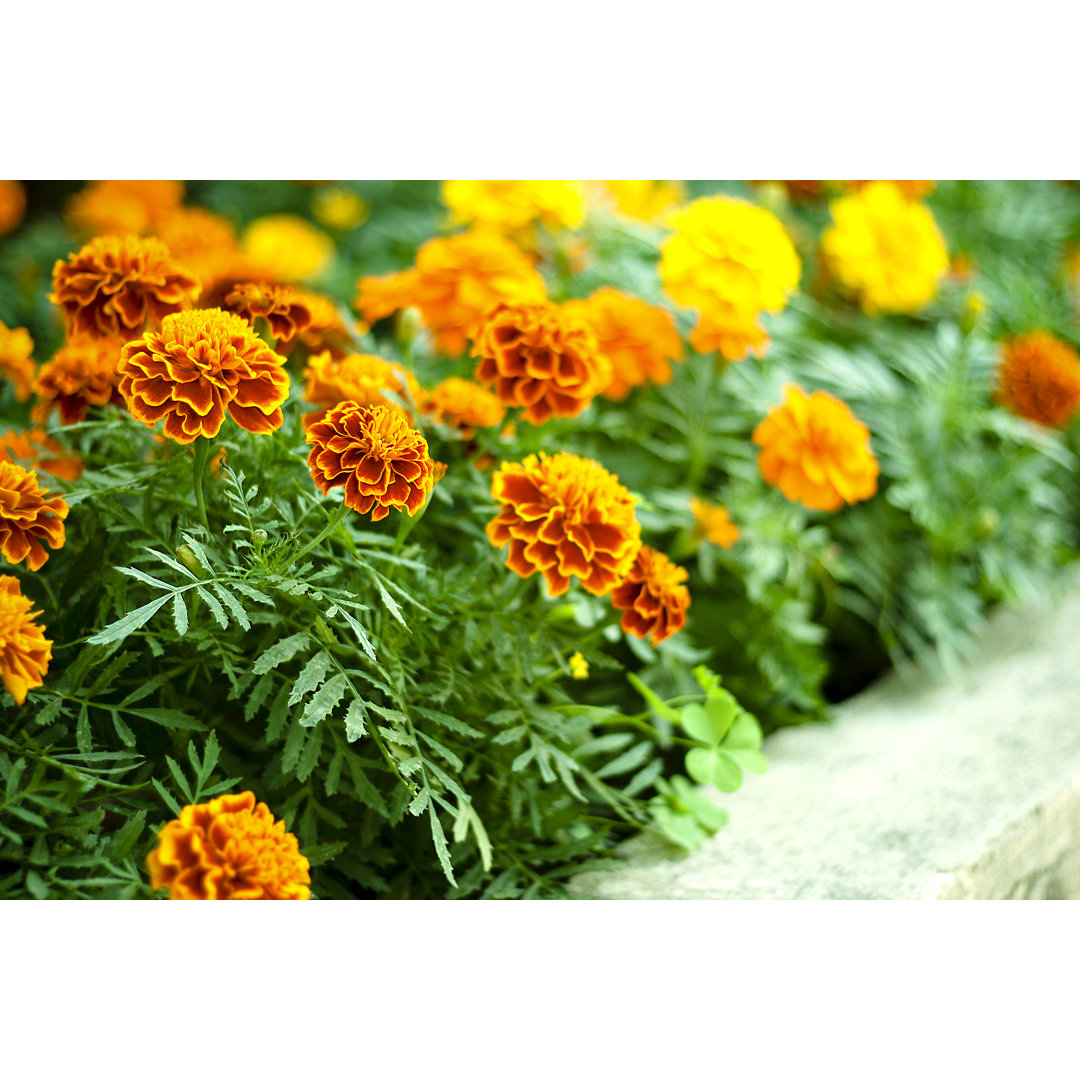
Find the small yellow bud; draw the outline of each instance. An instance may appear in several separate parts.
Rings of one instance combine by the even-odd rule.
[[[569,665],[571,672],[573,678],[577,680],[587,679],[589,675],[589,667],[588,663],[580,652],[575,652],[569,659]]]

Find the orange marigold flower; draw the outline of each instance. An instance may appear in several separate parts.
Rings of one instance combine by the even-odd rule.
[[[1005,344],[999,374],[998,401],[1016,414],[1050,428],[1065,428],[1080,406],[1080,357],[1074,348],[1045,331],[1037,330],[1016,338]]]
[[[715,505],[694,496],[688,503],[694,518],[693,539],[697,541],[706,540],[725,549],[729,549],[739,537],[739,528],[731,521],[728,511],[721,505]]]
[[[283,366],[285,359],[269,348],[240,316],[217,309],[201,309],[169,315],[163,321],[160,331],[148,331],[142,338],[124,345],[119,362],[120,390],[133,416],[150,427],[164,418],[163,434],[181,444],[191,443],[198,437],[214,438],[222,426],[226,411],[237,424],[254,434],[266,434],[279,428],[284,420],[280,406],[289,396],[289,377]]]
[[[335,254],[334,244],[328,236],[300,217],[288,213],[261,217],[245,227],[241,240],[242,251],[255,263],[262,267],[269,278],[285,282],[301,281],[317,277],[327,269]]]
[[[285,343],[310,326],[312,318],[311,313],[295,289],[289,285],[246,282],[235,285],[226,297],[225,308],[240,315],[253,325],[258,317],[266,318],[274,337]]]
[[[542,424],[553,416],[570,417],[579,415],[611,380],[611,364],[600,352],[596,336],[585,322],[554,304],[534,304],[500,305],[491,312],[475,343],[473,355],[480,358],[475,375],[481,382],[494,383],[496,396],[504,405],[523,407],[523,416],[533,424]]]
[[[511,242],[493,233],[467,232],[452,237],[431,239],[418,250],[415,267],[400,274],[361,278],[355,305],[367,322],[377,321],[404,307],[417,307],[425,324],[434,335],[437,350],[452,358],[462,356],[469,338],[475,337],[489,311],[500,303],[540,303],[546,299],[545,283],[528,258]]]
[[[53,409],[58,409],[62,425],[79,423],[84,420],[91,405],[102,406],[111,402],[118,405],[125,404],[118,390],[119,377],[118,364],[123,341],[119,339],[78,339],[59,349],[52,359],[42,366],[34,383],[34,391],[38,398],[32,413],[35,422],[44,423]]]
[[[64,522],[69,509],[64,499],[58,496],[46,498],[48,491],[39,487],[37,473],[6,460],[0,460],[0,551],[9,563],[15,564],[25,560],[29,569],[36,571],[50,558],[40,540],[47,540],[53,551],[63,547],[66,538]]]
[[[611,598],[614,608],[624,611],[620,625],[624,631],[642,639],[652,633],[652,645],[658,645],[685,625],[687,609],[691,603],[689,591],[683,583],[689,576],[684,568],[670,561],[666,555],[642,544],[627,576],[612,590]]]
[[[624,400],[632,388],[648,382],[667,384],[672,378],[671,361],[683,359],[683,346],[671,312],[606,286],[585,300],[572,300],[563,305],[563,310],[578,316],[588,323],[596,335],[601,353],[610,361],[612,373],[611,381],[603,391],[603,395],[613,400]]]
[[[0,461],[7,461],[38,472],[43,471],[70,482],[76,481],[83,473],[83,463],[69,452],[42,428],[30,428],[20,431],[9,429],[0,436]]]
[[[329,351],[335,358],[340,359],[352,350],[352,339],[342,319],[337,306],[333,300],[325,296],[308,292],[299,292],[300,300],[309,311],[311,316],[311,322],[307,329],[300,333],[297,340],[312,352]]]
[[[26,204],[24,191],[20,182],[15,180],[0,180],[0,237],[15,230],[23,219]]]
[[[400,367],[373,355],[351,353],[338,359],[327,351],[310,357],[305,370],[306,385],[304,395],[305,400],[322,407],[320,411],[306,415],[303,419],[305,429],[324,418],[328,409],[342,402],[349,401],[362,405],[384,405],[406,418],[408,414],[399,404],[386,396],[387,390],[407,401],[419,402],[422,392],[414,376]]]
[[[17,400],[21,402],[26,401],[30,395],[35,366],[32,357],[34,343],[28,331],[23,327],[9,328],[0,320],[0,374],[12,382]]]
[[[373,522],[387,517],[390,508],[405,510],[412,516],[421,509],[434,484],[434,468],[426,440],[401,417],[400,413],[383,405],[365,406],[346,400],[332,408],[323,419],[307,428],[306,441],[313,447],[309,454],[308,463],[314,482],[325,496],[332,487],[345,485],[344,504],[362,514],[370,512]]]
[[[474,438],[477,429],[499,426],[505,417],[506,409],[491,392],[471,381],[451,376],[434,388],[424,401],[422,411],[434,421],[458,429],[465,440]]]
[[[872,497],[877,488],[878,464],[871,449],[869,430],[855,418],[846,404],[821,390],[808,395],[798,385],[786,384],[784,403],[773,407],[753,432],[753,442],[763,448],[759,458],[759,469],[766,482],[777,487],[789,500],[801,502],[810,509],[829,511]]]
[[[12,695],[17,705],[24,703],[28,690],[42,685],[51,657],[52,641],[45,638],[43,628],[33,620],[43,612],[31,610],[33,601],[22,595],[19,579],[9,575],[0,575],[0,677],[6,690]]]
[[[257,803],[253,792],[221,795],[207,803],[183,807],[179,818],[168,822],[158,833],[158,845],[147,857],[152,889],[168,889],[172,900],[305,900],[310,898],[310,863],[300,852],[297,837],[286,830],[285,821],[276,821],[265,803]]]
[[[498,547],[510,543],[506,566],[526,579],[538,570],[544,575],[551,596],[564,595],[574,574],[586,590],[595,595],[607,594],[628,573],[640,545],[640,526],[636,519],[634,499],[626,488],[599,463],[563,452],[550,456],[543,452],[527,456],[522,463],[503,463],[492,479],[492,495],[500,504],[500,514],[485,527],[489,540]]]
[[[148,232],[166,214],[179,206],[185,196],[182,182],[167,180],[105,180],[93,182],[68,200],[65,216],[75,231],[90,236]]]
[[[156,226],[155,235],[166,245],[173,256],[201,282],[200,300],[203,306],[219,306],[213,302],[222,297],[235,282],[254,279],[259,276],[251,260],[240,251],[235,229],[227,219],[201,207],[179,207],[163,216]]]
[[[49,298],[62,309],[70,336],[136,338],[148,327],[158,325],[165,316],[189,306],[200,294],[200,284],[196,278],[176,262],[160,239],[127,235],[98,237],[70,256],[69,261],[57,260],[53,270],[53,292]]]

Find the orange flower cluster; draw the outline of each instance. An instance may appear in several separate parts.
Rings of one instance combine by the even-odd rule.
[[[49,298],[62,309],[70,337],[118,337],[129,340],[140,335],[146,327],[158,325],[165,316],[188,307],[200,295],[199,281],[176,262],[160,239],[128,236],[99,236],[70,256],[69,261],[57,260],[53,270],[53,291]]]
[[[935,180],[893,180],[888,182],[893,184],[909,199],[916,200],[924,198],[933,192],[936,185]],[[861,190],[867,185],[876,181],[868,180],[852,180],[847,182],[853,190]]]
[[[310,863],[300,852],[296,836],[286,830],[284,821],[276,821],[265,803],[256,803],[254,793],[225,794],[203,804],[184,806],[179,817],[160,829],[157,847],[146,857],[152,889],[168,889],[172,900],[305,900],[310,898]]]
[[[120,391],[133,416],[150,427],[164,418],[164,435],[184,445],[199,437],[214,438],[222,426],[226,412],[237,424],[256,435],[274,431],[284,422],[280,406],[289,394],[289,377],[283,368],[284,360],[255,335],[242,317],[217,309],[200,309],[166,316],[159,331],[151,331],[124,346],[119,360]]]
[[[810,509],[829,511],[870,498],[877,489],[878,464],[871,449],[869,432],[842,401],[822,391],[808,395],[796,385],[787,384],[784,403],[771,408],[768,415],[755,429],[752,442],[763,448],[759,458],[759,469],[766,482],[777,487],[788,499],[801,502]]]
[[[575,574],[585,589],[595,595],[605,595],[628,574],[640,545],[640,526],[636,519],[633,497],[617,478],[596,462],[563,452],[550,456],[542,452],[527,456],[522,463],[504,463],[493,477],[491,494],[500,504],[500,513],[485,527],[489,539],[497,548],[510,543],[506,566],[525,579],[539,570],[544,575],[551,597],[564,594]]]
[[[573,300],[562,305],[565,311],[580,318],[590,326],[597,338],[600,352],[611,362],[611,380],[602,394],[613,400],[624,400],[633,388],[648,382],[667,384],[672,378],[671,361],[683,360],[683,348],[674,319],[669,311],[605,286],[585,300]]]
[[[374,322],[406,307],[415,307],[435,337],[435,349],[454,359],[464,353],[468,339],[476,336],[488,312],[500,303],[542,303],[547,296],[543,280],[529,260],[512,242],[490,232],[467,232],[453,237],[432,239],[418,249],[415,267],[402,273],[361,279],[355,305],[367,322]]]
[[[257,317],[267,319],[272,334],[281,342],[287,342],[311,325],[312,315],[298,292],[290,285],[245,282],[236,284],[227,296],[224,305],[225,309],[241,315],[253,326]]]
[[[421,509],[434,484],[434,469],[426,440],[401,417],[400,413],[383,405],[365,406],[346,400],[332,408],[323,419],[308,428],[306,440],[313,447],[309,454],[308,463],[314,482],[324,495],[333,487],[345,485],[344,504],[362,514],[371,512],[372,522],[387,517],[390,508],[406,510],[411,517]]]
[[[542,424],[553,416],[572,417],[579,415],[611,380],[611,365],[601,353],[595,336],[588,325],[552,304],[534,304],[500,305],[491,312],[475,343],[474,355],[481,358],[475,376],[483,383],[493,383],[497,397],[504,405],[524,408],[523,416],[532,424]]]
[[[6,460],[0,460],[0,551],[9,563],[15,564],[25,560],[29,569],[36,571],[50,558],[40,540],[46,540],[54,551],[63,546],[66,538],[64,522],[69,509],[65,500],[58,496],[46,499],[47,490],[39,487],[37,473]]]
[[[17,400],[21,402],[26,401],[30,394],[35,367],[32,355],[34,344],[29,332],[23,327],[9,328],[0,320],[0,374],[12,382]]]
[[[173,257],[198,279],[201,285],[200,302],[205,306],[218,306],[233,284],[240,281],[261,279],[263,275],[251,260],[241,252],[235,229],[227,219],[204,208],[183,206],[177,208],[164,216],[157,225],[155,234],[168,248]]]
[[[111,402],[120,405],[124,403],[118,389],[119,375],[117,367],[123,342],[115,338],[76,340],[59,349],[52,359],[41,367],[33,387],[38,400],[33,409],[33,419],[43,424],[54,409],[59,409],[61,424],[66,425],[83,422],[91,405],[102,406]]]
[[[999,374],[998,401],[1016,414],[1050,428],[1065,428],[1080,407],[1080,358],[1074,348],[1046,332],[1039,330],[1018,337],[1005,344]]]
[[[690,499],[689,505],[695,521],[692,537],[695,542],[706,540],[725,549],[729,549],[739,537],[739,529],[731,520],[727,509],[720,505],[713,505],[704,500],[695,497]]]
[[[330,407],[346,401],[362,405],[384,405],[406,418],[408,414],[399,404],[384,395],[388,391],[406,400],[418,401],[422,393],[421,388],[411,373],[376,356],[364,354],[350,354],[337,359],[328,351],[309,358],[305,372],[306,385],[304,399],[320,407],[320,411],[306,415],[302,420],[306,429],[323,418]]]
[[[506,410],[502,403],[490,392],[477,384],[461,378],[451,377],[438,384],[425,399],[422,408],[423,413],[434,421],[459,430],[463,439],[469,440],[474,437],[478,428],[494,427],[503,422]]]
[[[68,453],[66,449],[42,428],[31,428],[21,431],[10,429],[0,436],[0,461],[6,461],[29,470],[44,471],[55,477],[71,482],[77,481],[83,471],[83,464],[78,458]]]
[[[670,561],[666,555],[642,544],[627,576],[611,592],[611,602],[616,609],[624,611],[620,624],[624,631],[643,639],[652,634],[652,644],[657,645],[685,626],[687,608],[691,603],[689,591],[683,583],[689,576],[684,568]]]
[[[184,197],[184,186],[180,181],[160,180],[104,180],[93,182],[68,200],[65,216],[75,232],[88,236],[134,234],[148,233],[171,211],[178,208]]]
[[[299,292],[300,300],[310,312],[311,322],[308,328],[300,333],[297,339],[309,352],[329,351],[337,360],[346,355],[352,350],[352,340],[334,301],[327,297],[315,293]]]
[[[7,575],[0,575],[0,680],[19,706],[24,703],[28,690],[42,685],[51,657],[52,641],[45,638],[43,628],[33,620],[43,612],[31,610],[33,601],[23,595],[17,578]]]
[[[15,230],[21,222],[25,212],[25,194],[19,181],[11,180],[0,180],[0,237]]]

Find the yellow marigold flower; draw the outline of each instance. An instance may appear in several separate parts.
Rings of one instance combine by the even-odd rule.
[[[751,347],[759,350],[769,340],[756,321],[760,313],[781,311],[800,280],[800,261],[780,221],[764,209],[745,201],[721,195],[696,200],[671,215],[671,226],[676,232],[662,244],[659,271],[666,292],[678,303],[697,310],[702,317],[690,340],[701,353],[718,349],[729,360],[741,359]]]
[[[340,232],[347,232],[357,227],[367,219],[370,209],[366,200],[356,192],[345,188],[334,187],[317,191],[312,198],[312,213],[316,220],[325,228]]]
[[[595,595],[605,595],[627,574],[640,546],[640,526],[636,519],[633,497],[617,478],[596,462],[563,452],[550,456],[544,453],[528,455],[522,463],[503,463],[492,479],[492,496],[500,505],[500,514],[485,527],[489,539],[497,548],[509,543],[506,566],[525,579],[539,570],[544,575],[551,597],[565,594],[572,576],[576,574],[585,590]]]
[[[1080,407],[1080,357],[1074,348],[1045,331],[1037,330],[1005,343],[999,374],[998,401],[1017,415],[1051,428],[1065,428]]]
[[[684,202],[686,197],[685,187],[680,181],[666,180],[608,180],[603,182],[609,195],[614,201],[616,212],[622,216],[650,223],[663,221],[672,209]]]
[[[34,344],[29,332],[23,327],[9,328],[0,320],[0,374],[14,385],[16,399],[21,402],[26,401],[30,395],[35,366],[32,356]]]
[[[569,659],[569,665],[572,677],[576,680],[583,680],[589,678],[589,667],[588,663],[581,652],[575,652]]]
[[[167,246],[173,257],[198,279],[203,289],[200,298],[203,306],[214,306],[233,283],[259,277],[259,271],[251,260],[241,252],[235,229],[227,219],[204,208],[191,206],[177,208],[163,215],[156,225],[155,234]]]
[[[893,182],[873,181],[855,193],[836,200],[830,205],[834,224],[824,231],[820,245],[827,267],[843,287],[856,295],[866,314],[900,313],[915,314],[933,299],[949,264],[945,242],[930,211],[919,202],[910,200]]]
[[[915,200],[924,198],[932,193],[936,185],[935,180],[899,180],[883,181],[853,180],[848,182],[850,186],[856,190],[861,190],[871,183],[880,182],[886,182],[895,185],[900,192],[910,199]]]
[[[298,292],[290,285],[283,285],[247,282],[235,285],[226,297],[224,308],[240,315],[253,326],[258,316],[266,319],[275,338],[286,343],[311,325],[311,313]]]
[[[367,322],[374,322],[402,308],[415,306],[434,337],[436,349],[453,359],[463,354],[468,339],[476,336],[488,312],[500,303],[540,303],[546,299],[545,283],[528,258],[508,240],[493,234],[470,232],[429,241],[418,250],[415,267],[401,274],[361,278],[355,305]]]
[[[480,358],[476,371],[477,379],[485,383],[493,383],[497,397],[504,405],[524,408],[523,416],[533,424],[542,424],[553,416],[568,417],[578,416],[611,381],[611,364],[601,353],[595,336],[587,324],[553,304],[534,304],[500,305],[491,312],[476,341],[473,355]]]
[[[148,327],[157,326],[166,315],[187,308],[200,294],[200,285],[196,278],[174,260],[166,246],[154,237],[140,238],[128,235],[98,237],[70,256],[69,261],[57,260],[53,270],[53,292],[49,298],[62,309],[70,337],[119,337],[129,340],[140,335]]]
[[[46,540],[54,551],[63,546],[66,538],[64,522],[69,509],[65,500],[58,496],[47,498],[48,490],[40,488],[36,472],[4,460],[0,460],[0,551],[9,563],[15,564],[25,559],[29,569],[36,571],[50,558],[40,540]]]
[[[285,282],[302,281],[317,277],[327,269],[334,255],[334,245],[329,237],[301,218],[293,215],[281,214],[258,218],[245,228],[241,242],[244,253],[263,268],[267,276],[274,280]]]
[[[474,437],[478,428],[496,427],[504,421],[506,410],[504,405],[489,391],[471,381],[451,376],[438,385],[425,398],[422,409],[423,413],[434,421],[458,429],[463,439],[468,440]]]
[[[585,218],[586,202],[584,185],[578,181],[554,180],[449,180],[442,183],[442,200],[449,210],[452,222],[465,226],[486,229],[515,238],[527,246],[533,246],[535,239],[535,225],[540,224],[553,231],[581,226]]]
[[[323,419],[307,428],[306,441],[313,447],[309,454],[308,463],[314,482],[325,496],[331,488],[344,485],[344,504],[362,514],[371,512],[372,522],[387,517],[390,508],[406,510],[411,517],[421,509],[434,484],[434,468],[426,440],[401,417],[400,413],[383,405],[365,406],[346,400],[332,408]]]
[[[731,520],[728,511],[721,505],[715,505],[694,496],[688,503],[694,517],[693,540],[697,542],[705,540],[729,550],[739,536],[739,529]]]
[[[810,509],[828,511],[869,498],[876,492],[879,467],[871,449],[869,430],[855,418],[846,404],[821,390],[809,395],[795,384],[786,384],[784,403],[773,407],[752,434],[753,443],[763,448],[759,458],[759,469],[766,482],[777,487],[789,500],[801,502]]]
[[[184,187],[181,182],[169,180],[106,180],[93,182],[68,200],[65,216],[75,232],[90,236],[106,235],[141,234],[150,231],[166,214],[180,206],[184,196]]]
[[[51,657],[52,641],[45,638],[43,628],[33,620],[43,612],[31,610],[33,601],[23,596],[18,578],[8,575],[0,575],[0,680],[19,706],[24,703],[28,690],[42,685]]]
[[[625,400],[632,388],[650,382],[663,385],[671,381],[672,375],[671,362],[683,359],[683,346],[673,317],[669,311],[605,286],[585,300],[572,300],[563,305],[563,310],[583,319],[593,330],[597,338],[600,352],[610,361],[612,377],[602,394],[613,400]]]
[[[118,365],[123,342],[120,338],[78,339],[59,349],[52,359],[41,367],[33,386],[38,399],[32,411],[33,420],[43,424],[54,409],[59,409],[61,424],[68,425],[83,422],[91,405],[103,406],[111,402],[118,405],[125,404],[118,390],[119,377]]]
[[[310,863],[300,852],[296,836],[286,830],[284,821],[276,821],[265,803],[256,803],[253,792],[222,795],[207,803],[183,807],[180,817],[169,822],[159,831],[158,846],[146,857],[152,889],[168,889],[172,900],[305,900],[310,898]]]
[[[255,434],[269,433],[280,427],[284,418],[280,407],[289,394],[289,376],[283,368],[284,360],[255,335],[242,317],[217,309],[200,309],[166,316],[159,331],[149,331],[142,338],[123,346],[119,363],[119,389],[133,417],[151,427],[164,418],[163,434],[176,442],[188,445],[201,435],[212,439],[219,431],[227,412],[238,425]]]
[[[683,583],[689,576],[684,568],[670,561],[664,554],[642,544],[628,574],[612,591],[611,598],[614,608],[624,611],[620,624],[624,631],[642,639],[652,634],[652,644],[657,645],[671,636],[685,625],[687,609],[691,601],[689,592]]]
[[[23,188],[20,182],[15,180],[0,180],[0,237],[15,230],[23,220],[26,202]]]
[[[20,431],[9,429],[0,436],[0,461],[7,461],[38,472],[43,471],[70,482],[76,481],[83,473],[83,464],[79,458],[71,454],[42,428],[31,428]]]
[[[411,373],[376,356],[364,354],[349,354],[338,359],[327,351],[309,358],[305,372],[305,400],[321,407],[320,411],[306,415],[303,419],[305,428],[323,419],[328,409],[342,402],[350,401],[365,406],[384,405],[407,419],[407,413],[398,403],[386,397],[385,391],[389,391],[408,401],[418,402],[422,394],[419,384]]]

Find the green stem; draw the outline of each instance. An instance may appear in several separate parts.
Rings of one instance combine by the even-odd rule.
[[[424,515],[431,500],[430,492],[428,498],[415,516],[408,515],[406,511],[402,511],[397,533],[392,551],[392,555],[399,555],[409,534],[415,526]]]
[[[195,439],[193,466],[193,486],[199,518],[204,527],[209,531],[208,521],[203,492],[203,483],[213,444],[213,440],[202,437]]]
[[[344,518],[349,508],[343,501],[322,531],[311,541],[292,557],[290,561],[290,566],[297,562],[310,551],[318,545],[329,535],[334,531]]]

